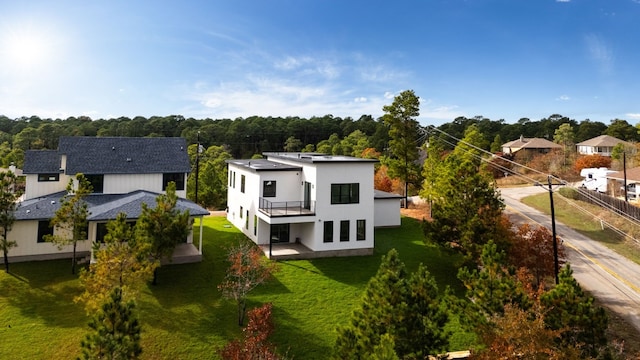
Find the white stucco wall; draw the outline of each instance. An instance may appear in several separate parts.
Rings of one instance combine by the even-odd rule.
[[[38,174],[27,174],[25,178],[25,192],[24,196],[25,200],[35,198],[57,192],[65,190],[70,178],[70,177],[63,174],[58,175],[60,180],[56,181],[38,182]]]
[[[17,221],[8,235],[9,241],[16,241],[17,246],[10,249],[9,253],[10,257],[19,256],[27,256],[51,254],[62,253],[68,253],[73,251],[72,245],[65,246],[59,249],[52,243],[47,242],[37,243],[38,227],[38,220],[31,221]],[[76,252],[91,251],[91,242],[86,240],[77,242]],[[58,234],[55,229],[53,234]],[[91,233],[91,225],[89,230]]]
[[[163,179],[163,174],[104,174],[104,184],[103,193],[108,194],[118,194],[127,193],[138,190],[145,190],[153,192],[162,193]],[[185,183],[185,190],[177,190],[176,195],[182,198],[186,198],[186,180]]]
[[[393,199],[395,198],[387,199],[383,198],[374,200],[375,206],[375,216],[374,214],[375,222],[374,227],[393,227],[401,225],[400,206],[400,199]]]

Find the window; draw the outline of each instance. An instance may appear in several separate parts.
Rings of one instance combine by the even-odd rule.
[[[105,236],[108,234],[107,223],[98,223],[96,229],[96,242],[103,243],[104,243]],[[126,224],[132,229],[135,227],[136,223],[135,221],[127,221]]]
[[[359,183],[352,183],[348,184],[331,184],[331,204],[352,204],[359,203]]]
[[[232,188],[235,188],[235,182],[236,176],[236,172],[234,172],[236,171],[232,172]]]
[[[167,189],[166,188],[169,183],[170,182],[174,182],[176,186],[176,190],[184,190],[185,188],[185,183],[184,179],[185,179],[184,173],[167,173],[163,174],[163,191]]]
[[[47,173],[43,174],[38,174],[38,182],[55,182],[59,181],[59,173]]]
[[[245,225],[245,229],[249,230],[249,211],[247,210],[246,209]]]
[[[289,243],[289,224],[272,224],[270,231],[271,231],[270,238],[272,243]]]
[[[241,175],[240,191],[243,193],[245,192],[245,175]]]
[[[100,174],[94,174],[92,175],[85,175],[86,180],[91,184],[93,193],[103,193],[104,183],[104,175]]]
[[[229,179],[229,183],[228,186],[231,187],[232,183],[232,175],[233,171],[229,171],[228,175]]]
[[[325,221],[324,224],[324,228],[323,241],[326,243],[333,242],[333,221]]]
[[[276,195],[276,181],[269,180],[263,182],[263,197],[275,197]]]
[[[344,242],[345,241],[349,241],[349,227],[350,223],[349,220],[342,220],[340,223],[340,241]]]
[[[50,222],[49,220],[42,220],[38,222],[38,229],[37,242],[40,243],[46,242],[45,238],[44,240],[45,235],[53,235],[53,227],[51,227]]]
[[[257,235],[257,227],[258,219],[257,215],[254,215],[254,222],[253,227],[254,235]]]
[[[240,206],[240,213],[239,211],[240,215],[240,218],[243,218],[243,206]]]
[[[357,229],[356,233],[357,235],[356,240],[365,240],[366,238],[366,220],[362,219],[364,220],[357,220]]]

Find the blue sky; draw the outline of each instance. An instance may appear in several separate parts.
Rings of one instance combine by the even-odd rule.
[[[617,117],[635,124],[640,120],[640,0],[444,0],[348,1],[342,0],[170,1],[0,1],[0,114],[12,117],[35,115],[54,118],[85,115],[95,118],[126,117],[180,114],[196,118],[232,118],[253,116],[322,116],[326,114],[357,119],[363,114],[381,116],[383,105],[391,103],[394,95],[412,88],[421,99],[421,124],[446,123],[459,116],[482,116],[511,123],[523,117],[535,120],[557,113],[580,121],[586,119],[607,123]]]

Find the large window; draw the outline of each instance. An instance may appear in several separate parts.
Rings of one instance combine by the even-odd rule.
[[[167,173],[163,174],[163,191],[166,190],[167,184],[168,186],[169,182],[174,182],[176,185],[176,190],[184,190],[185,188],[185,183],[184,179],[185,179],[184,173]]]
[[[340,241],[343,242],[349,241],[350,231],[349,233],[350,221],[348,220],[342,220],[340,223]]]
[[[245,191],[245,181],[246,183],[245,175],[241,175],[241,179],[240,188],[241,193],[244,193]]]
[[[365,240],[366,238],[366,220],[362,219],[363,220],[357,220],[357,227],[356,236],[357,234],[356,240]]]
[[[263,182],[263,197],[275,197],[276,195],[276,181],[269,180]]]
[[[53,227],[49,225],[51,224],[49,220],[42,220],[38,222],[38,229],[37,242],[40,243],[46,242],[45,238],[44,240],[45,235],[53,235]]]
[[[86,180],[91,184],[93,193],[103,193],[104,183],[104,175],[100,174],[93,174],[91,175],[85,175]]]
[[[59,173],[47,173],[43,174],[38,174],[38,182],[55,182],[59,181]]]
[[[324,226],[323,241],[326,243],[333,242],[333,221],[326,221],[324,222]]]
[[[347,184],[331,184],[331,204],[352,204],[359,203],[359,183],[351,183]]]

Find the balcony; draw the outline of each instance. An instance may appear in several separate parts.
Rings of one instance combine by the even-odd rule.
[[[300,216],[311,216],[315,215],[315,203],[313,200],[306,203],[303,201],[295,201],[273,202],[263,198],[259,198],[259,210],[271,217]]]

